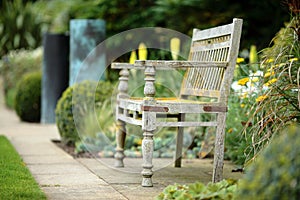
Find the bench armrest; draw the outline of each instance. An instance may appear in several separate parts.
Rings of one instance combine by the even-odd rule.
[[[145,67],[138,67],[133,64],[127,63],[120,63],[114,62],[116,63],[112,63],[111,66],[112,69],[145,69]]]
[[[123,63],[112,63],[111,68],[114,69],[145,69],[146,66],[156,67],[156,70],[166,70],[171,68],[174,69],[179,69],[194,68],[194,67],[198,68],[217,67],[221,68],[225,68],[228,66],[228,62],[206,62],[188,61],[184,61],[164,60],[137,60],[136,59],[135,64]]]
[[[228,66],[228,62],[208,62],[188,61],[184,61],[164,60],[136,60],[134,66],[134,68],[144,68],[147,66],[155,67],[156,70],[178,69],[195,68],[207,68],[214,67],[225,68]]]

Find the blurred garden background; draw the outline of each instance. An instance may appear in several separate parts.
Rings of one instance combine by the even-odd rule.
[[[176,0],[73,0],[69,1],[59,0],[2,0],[0,4],[1,13],[0,18],[0,74],[2,78],[6,104],[8,108],[15,109],[22,121],[33,122],[40,122],[41,108],[41,83],[43,59],[43,51],[42,42],[44,33],[68,34],[70,30],[69,23],[71,19],[101,19],[106,21],[106,38],[130,29],[144,27],[162,27],[172,29],[191,36],[193,28],[203,29],[228,23],[235,17],[244,19],[239,57],[237,63],[229,103],[229,109],[226,126],[226,139],[225,152],[226,158],[237,164],[241,169],[248,165],[270,142],[272,138],[277,136],[290,125],[299,123],[300,117],[299,64],[300,4],[298,0],[266,0],[262,1],[252,0],[192,0],[188,1]],[[111,97],[118,80],[118,73],[108,68],[106,72],[106,79],[99,82],[86,81],[67,88],[58,102],[56,109],[56,122],[64,143],[75,146],[75,151],[79,153],[87,149],[99,152],[99,156],[109,157],[114,155],[114,140],[115,129]],[[195,130],[191,128],[186,135],[187,149],[184,156],[188,158],[203,158],[212,154],[211,142],[213,137],[210,129]],[[93,114],[87,112],[86,105],[77,104],[75,109],[79,109],[82,114],[82,124],[78,125],[81,130],[86,133],[84,138],[79,139],[72,115],[72,92],[74,88],[82,94],[83,102],[96,101],[97,109],[97,117],[102,129],[99,135],[98,125],[92,123]],[[155,139],[155,148],[157,152],[157,157],[172,157],[173,146],[166,145],[174,138],[171,128],[163,131]],[[130,157],[141,157],[141,137],[131,133],[127,138],[125,154]],[[146,59],[172,59],[171,53],[149,49]],[[157,95],[174,95],[172,91],[157,84]],[[116,60],[128,63],[133,52],[129,52]],[[96,96],[89,89],[92,84],[97,84]],[[136,132],[133,127],[129,127],[129,131]],[[137,45],[135,54],[139,54]]]

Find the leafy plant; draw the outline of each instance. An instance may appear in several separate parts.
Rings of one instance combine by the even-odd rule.
[[[33,122],[38,122],[40,121],[41,109],[41,73],[39,72],[34,72],[24,75],[22,78],[19,82],[16,90],[15,105],[15,109],[18,116],[19,116],[22,121]]]
[[[228,200],[233,199],[235,193],[237,189],[236,181],[234,180],[222,180],[222,181],[215,183],[211,183],[211,182],[206,185],[200,182],[198,182],[188,185],[180,185],[178,184],[170,185],[164,189],[162,193],[161,193],[155,198],[158,200],[167,200],[171,199],[184,200],[195,200],[193,199],[202,200],[208,200],[217,199]]]
[[[22,0],[18,0],[10,1],[6,0],[2,2],[2,6],[0,18],[0,45],[1,47],[0,52],[0,56],[7,54],[9,50],[25,48],[28,49],[32,49],[40,46],[42,38],[42,28],[43,22],[38,18],[33,9],[33,2],[28,2],[24,3]]]
[[[232,94],[229,98],[229,108],[228,115],[226,123],[226,130],[225,149],[226,149],[225,153],[225,157],[234,163],[241,166],[243,165],[246,159],[246,155],[249,153],[248,146],[251,146],[251,138],[247,137],[247,135],[243,135],[241,134],[248,120],[249,116],[249,109],[252,105],[253,99],[246,98],[242,99],[238,94]]]
[[[300,128],[296,126],[292,126],[282,132],[278,137],[274,138],[258,157],[256,161],[252,163],[246,171],[245,175],[238,184],[237,197],[236,199],[243,199],[247,200],[254,199],[300,199],[300,184],[299,186],[300,178],[300,160],[299,156],[300,150],[300,137],[299,139]]]

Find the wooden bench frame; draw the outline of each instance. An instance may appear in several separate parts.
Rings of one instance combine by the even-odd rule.
[[[181,167],[181,160],[183,137],[183,128],[193,126],[212,126],[216,127],[215,147],[213,173],[212,181],[215,182],[222,180],[223,169],[225,126],[227,107],[227,103],[238,53],[242,26],[242,20],[234,18],[231,24],[216,27],[204,30],[194,29],[189,57],[188,61],[170,61],[140,60],[136,61],[134,65],[123,63],[113,63],[112,68],[117,69],[121,69],[120,74],[117,99],[116,116],[117,131],[116,136],[117,144],[115,157],[116,161],[115,167],[124,167],[124,149],[126,133],[125,127],[126,123],[137,125],[142,127],[143,132],[142,149],[143,163],[142,178],[142,186],[149,187],[153,186],[152,182],[153,168],[152,162],[154,146],[153,139],[154,131],[159,127],[178,127],[175,158],[175,167]],[[180,95],[178,99],[169,99],[161,100],[154,98],[155,92],[155,80],[156,70],[167,70],[170,69],[187,69],[182,84]],[[132,98],[127,94],[128,90],[129,69],[143,69],[145,75],[144,98]],[[213,113],[217,115],[216,120],[203,122],[195,121],[185,121],[185,115],[190,113]],[[188,100],[189,96],[208,97],[217,100],[213,102],[203,102]],[[162,116],[167,117],[176,117],[178,121],[166,122],[156,121],[156,119]]]

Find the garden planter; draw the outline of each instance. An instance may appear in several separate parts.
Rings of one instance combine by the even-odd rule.
[[[81,19],[75,19],[70,21],[70,75],[69,86],[73,85],[74,83],[78,83],[84,80],[93,80],[97,81],[104,78],[104,74],[106,62],[106,59],[104,51],[99,49],[95,50],[95,47],[102,42],[105,38],[105,21],[101,20]]]
[[[41,123],[55,123],[55,110],[57,102],[64,90],[68,87],[69,75],[69,36],[64,34],[55,34],[48,33],[44,34],[43,43],[44,52],[42,72],[43,72],[42,81],[42,100],[41,104],[42,108],[41,117]]]

